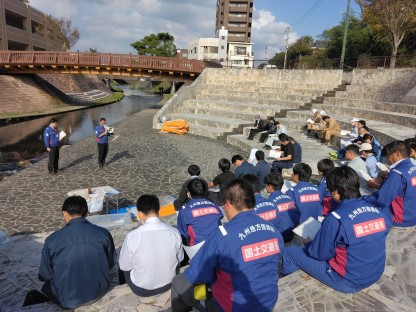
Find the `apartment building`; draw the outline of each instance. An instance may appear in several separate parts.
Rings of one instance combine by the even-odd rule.
[[[47,50],[52,50],[53,46],[47,38],[46,33],[48,28],[47,25],[47,16],[46,14],[31,7],[28,0],[0,0],[0,50],[36,50],[40,51]]]
[[[240,42],[251,43],[252,14],[253,15],[253,0],[217,0],[216,27],[216,32],[218,37],[218,33],[224,26],[224,29],[228,30],[228,42]]]

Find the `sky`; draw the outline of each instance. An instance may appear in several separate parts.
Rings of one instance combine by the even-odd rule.
[[[58,17],[65,17],[71,19],[80,32],[80,39],[71,50],[87,51],[91,48],[96,49],[100,52],[123,53],[137,53],[130,44],[151,33],[168,32],[174,36],[177,48],[188,48],[188,43],[195,39],[215,36],[216,0],[44,0],[30,0],[30,5],[48,14]],[[254,8],[252,28],[252,42],[254,43],[255,59],[259,60],[271,58],[276,53],[285,50],[285,29],[290,26],[289,43],[296,41],[300,36],[309,35],[316,38],[325,30],[339,24],[347,7],[347,0],[254,0]],[[354,0],[351,0],[351,9],[358,14],[359,9]]]

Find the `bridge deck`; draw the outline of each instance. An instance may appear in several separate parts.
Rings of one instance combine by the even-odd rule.
[[[204,61],[192,60],[179,58],[147,56],[124,54],[101,53],[48,51],[0,51],[0,70],[7,73],[51,73],[74,74],[99,74],[121,76],[181,76],[192,79],[200,74],[206,66]]]

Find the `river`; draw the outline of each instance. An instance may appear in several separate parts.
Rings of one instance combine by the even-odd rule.
[[[53,117],[57,118],[59,122],[58,129],[66,132],[67,136],[64,140],[64,144],[72,144],[90,135],[94,135],[94,129],[98,124],[101,117],[107,118],[107,125],[111,125],[131,115],[157,104],[162,97],[138,90],[130,90],[130,86],[118,86],[125,91],[126,95],[121,101],[107,105],[44,117],[18,123],[3,127],[0,127],[0,175],[8,175],[16,172],[18,162],[23,161],[29,161],[34,162],[46,155],[46,150],[43,141],[43,131],[49,125],[49,120]]]

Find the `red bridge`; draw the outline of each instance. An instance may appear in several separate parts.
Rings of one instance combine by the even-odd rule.
[[[0,51],[0,72],[7,73],[30,73],[37,74],[42,73],[49,74],[53,73],[70,74],[90,74],[103,75],[126,76],[159,77],[178,77],[186,79],[194,79],[203,71],[205,67],[212,67],[212,65],[202,61],[178,58],[158,57],[123,54],[101,53],[76,52],[32,51],[3,51]]]

